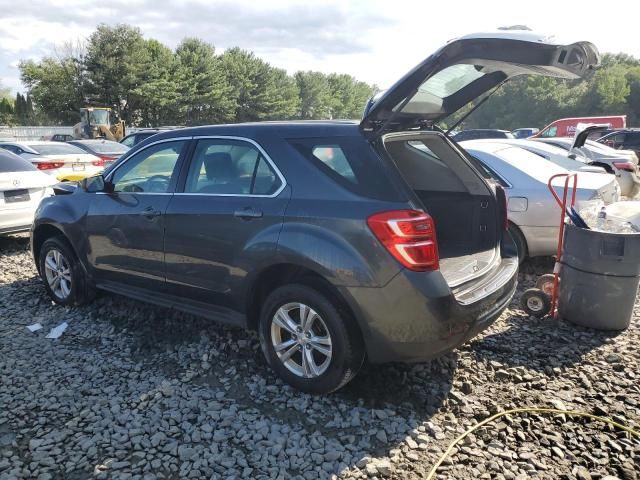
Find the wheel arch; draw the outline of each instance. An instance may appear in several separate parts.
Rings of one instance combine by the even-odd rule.
[[[36,267],[40,274],[40,269],[39,260],[41,247],[47,239],[54,237],[61,237],[67,244],[75,256],[79,259],[78,254],[72,243],[62,229],[51,224],[39,224],[33,231],[31,235],[31,247]],[[84,269],[84,264],[80,261],[80,263]]]
[[[364,342],[363,326],[356,313],[343,293],[322,275],[311,268],[293,263],[283,262],[270,265],[259,272],[254,278],[247,290],[246,299],[247,328],[254,330],[258,330],[260,315],[260,308],[267,296],[276,289],[281,286],[294,283],[305,285],[316,289],[328,297],[334,304],[336,308],[348,318],[351,327],[357,329],[357,333]]]

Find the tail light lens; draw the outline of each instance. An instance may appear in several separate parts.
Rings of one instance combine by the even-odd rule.
[[[503,231],[508,229],[508,206],[507,199],[505,191],[503,187],[497,184],[496,189],[496,195],[502,223],[501,223]]]
[[[612,163],[614,167],[620,170],[626,171],[633,172],[635,171],[635,167],[633,163],[626,161],[614,161]]]
[[[104,155],[99,155],[99,160],[91,161],[92,165],[102,167],[111,162],[115,159],[115,157]]]
[[[44,162],[34,162],[34,165],[37,169],[42,170],[48,170],[55,169],[63,167],[64,163],[65,162],[50,162],[46,161]]]
[[[376,237],[396,260],[408,269],[416,271],[433,271],[439,269],[439,257],[434,223],[432,218],[424,212],[416,210],[398,210],[374,214],[367,219],[367,224]]]

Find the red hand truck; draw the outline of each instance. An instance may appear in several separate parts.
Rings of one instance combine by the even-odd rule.
[[[526,290],[521,297],[521,306],[528,314],[538,318],[542,318],[548,314],[555,318],[558,316],[558,295],[560,279],[559,273],[564,244],[564,234],[567,209],[575,207],[577,187],[577,173],[565,173],[553,175],[548,182],[548,186],[549,190],[560,207],[560,223],[554,269],[552,274],[546,274],[539,277],[536,282],[536,287]],[[565,177],[562,199],[559,197],[552,184],[553,180],[561,177]],[[569,189],[571,188],[571,198],[569,206],[567,204]],[[569,185],[571,180],[573,181],[571,187]]]

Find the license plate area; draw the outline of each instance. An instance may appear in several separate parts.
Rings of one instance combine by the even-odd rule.
[[[75,171],[84,171],[85,169],[85,164],[81,163],[73,163],[72,166],[72,170]]]
[[[29,201],[30,199],[29,189],[17,189],[19,190],[4,191],[4,197],[5,203],[15,203]]]

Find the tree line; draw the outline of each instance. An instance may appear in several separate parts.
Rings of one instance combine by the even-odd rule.
[[[501,87],[482,105],[462,123],[461,128],[496,128],[510,130],[521,127],[536,127],[541,128],[556,119],[567,117],[627,114],[627,126],[640,126],[640,59],[621,53],[619,54],[603,54],[600,67],[593,76],[585,81],[575,80],[560,80],[547,77],[529,76],[512,79]],[[470,106],[449,121],[450,125],[463,114],[469,110]]]
[[[100,24],[82,45],[68,44],[42,59],[21,61],[19,65],[22,82],[26,89],[26,96],[33,105],[34,113],[28,117],[30,122],[71,125],[79,121],[79,108],[86,105],[108,106],[131,126],[191,125],[266,120],[295,119],[359,118],[368,98],[375,93],[376,87],[344,74],[300,71],[291,76],[284,70],[273,66],[249,51],[238,48],[231,48],[218,55],[213,45],[197,38],[186,38],[173,50],[155,39],[146,39],[138,28],[127,25],[108,26]],[[8,118],[4,113],[5,123],[24,124],[25,115],[18,115],[18,101],[0,104],[0,112],[12,108],[14,114]]]
[[[22,61],[18,67],[27,93],[13,98],[0,88],[0,124],[58,124],[71,125],[77,122],[79,108],[86,105],[109,106],[131,126],[185,125],[287,119],[359,118],[368,98],[377,91],[377,87],[357,80],[350,75],[300,71],[289,76],[285,70],[274,67],[247,50],[232,48],[218,54],[213,45],[197,38],[186,38],[173,50],[154,39],[145,39],[138,28],[127,25],[99,25],[84,43],[77,45],[68,44],[43,59]],[[532,76],[520,77],[507,82],[461,124],[461,128],[496,128],[541,127],[560,117],[627,114],[629,125],[640,125],[640,60],[625,54],[604,54],[601,67],[588,81],[571,81]],[[450,125],[469,110],[469,106],[446,121]]]

